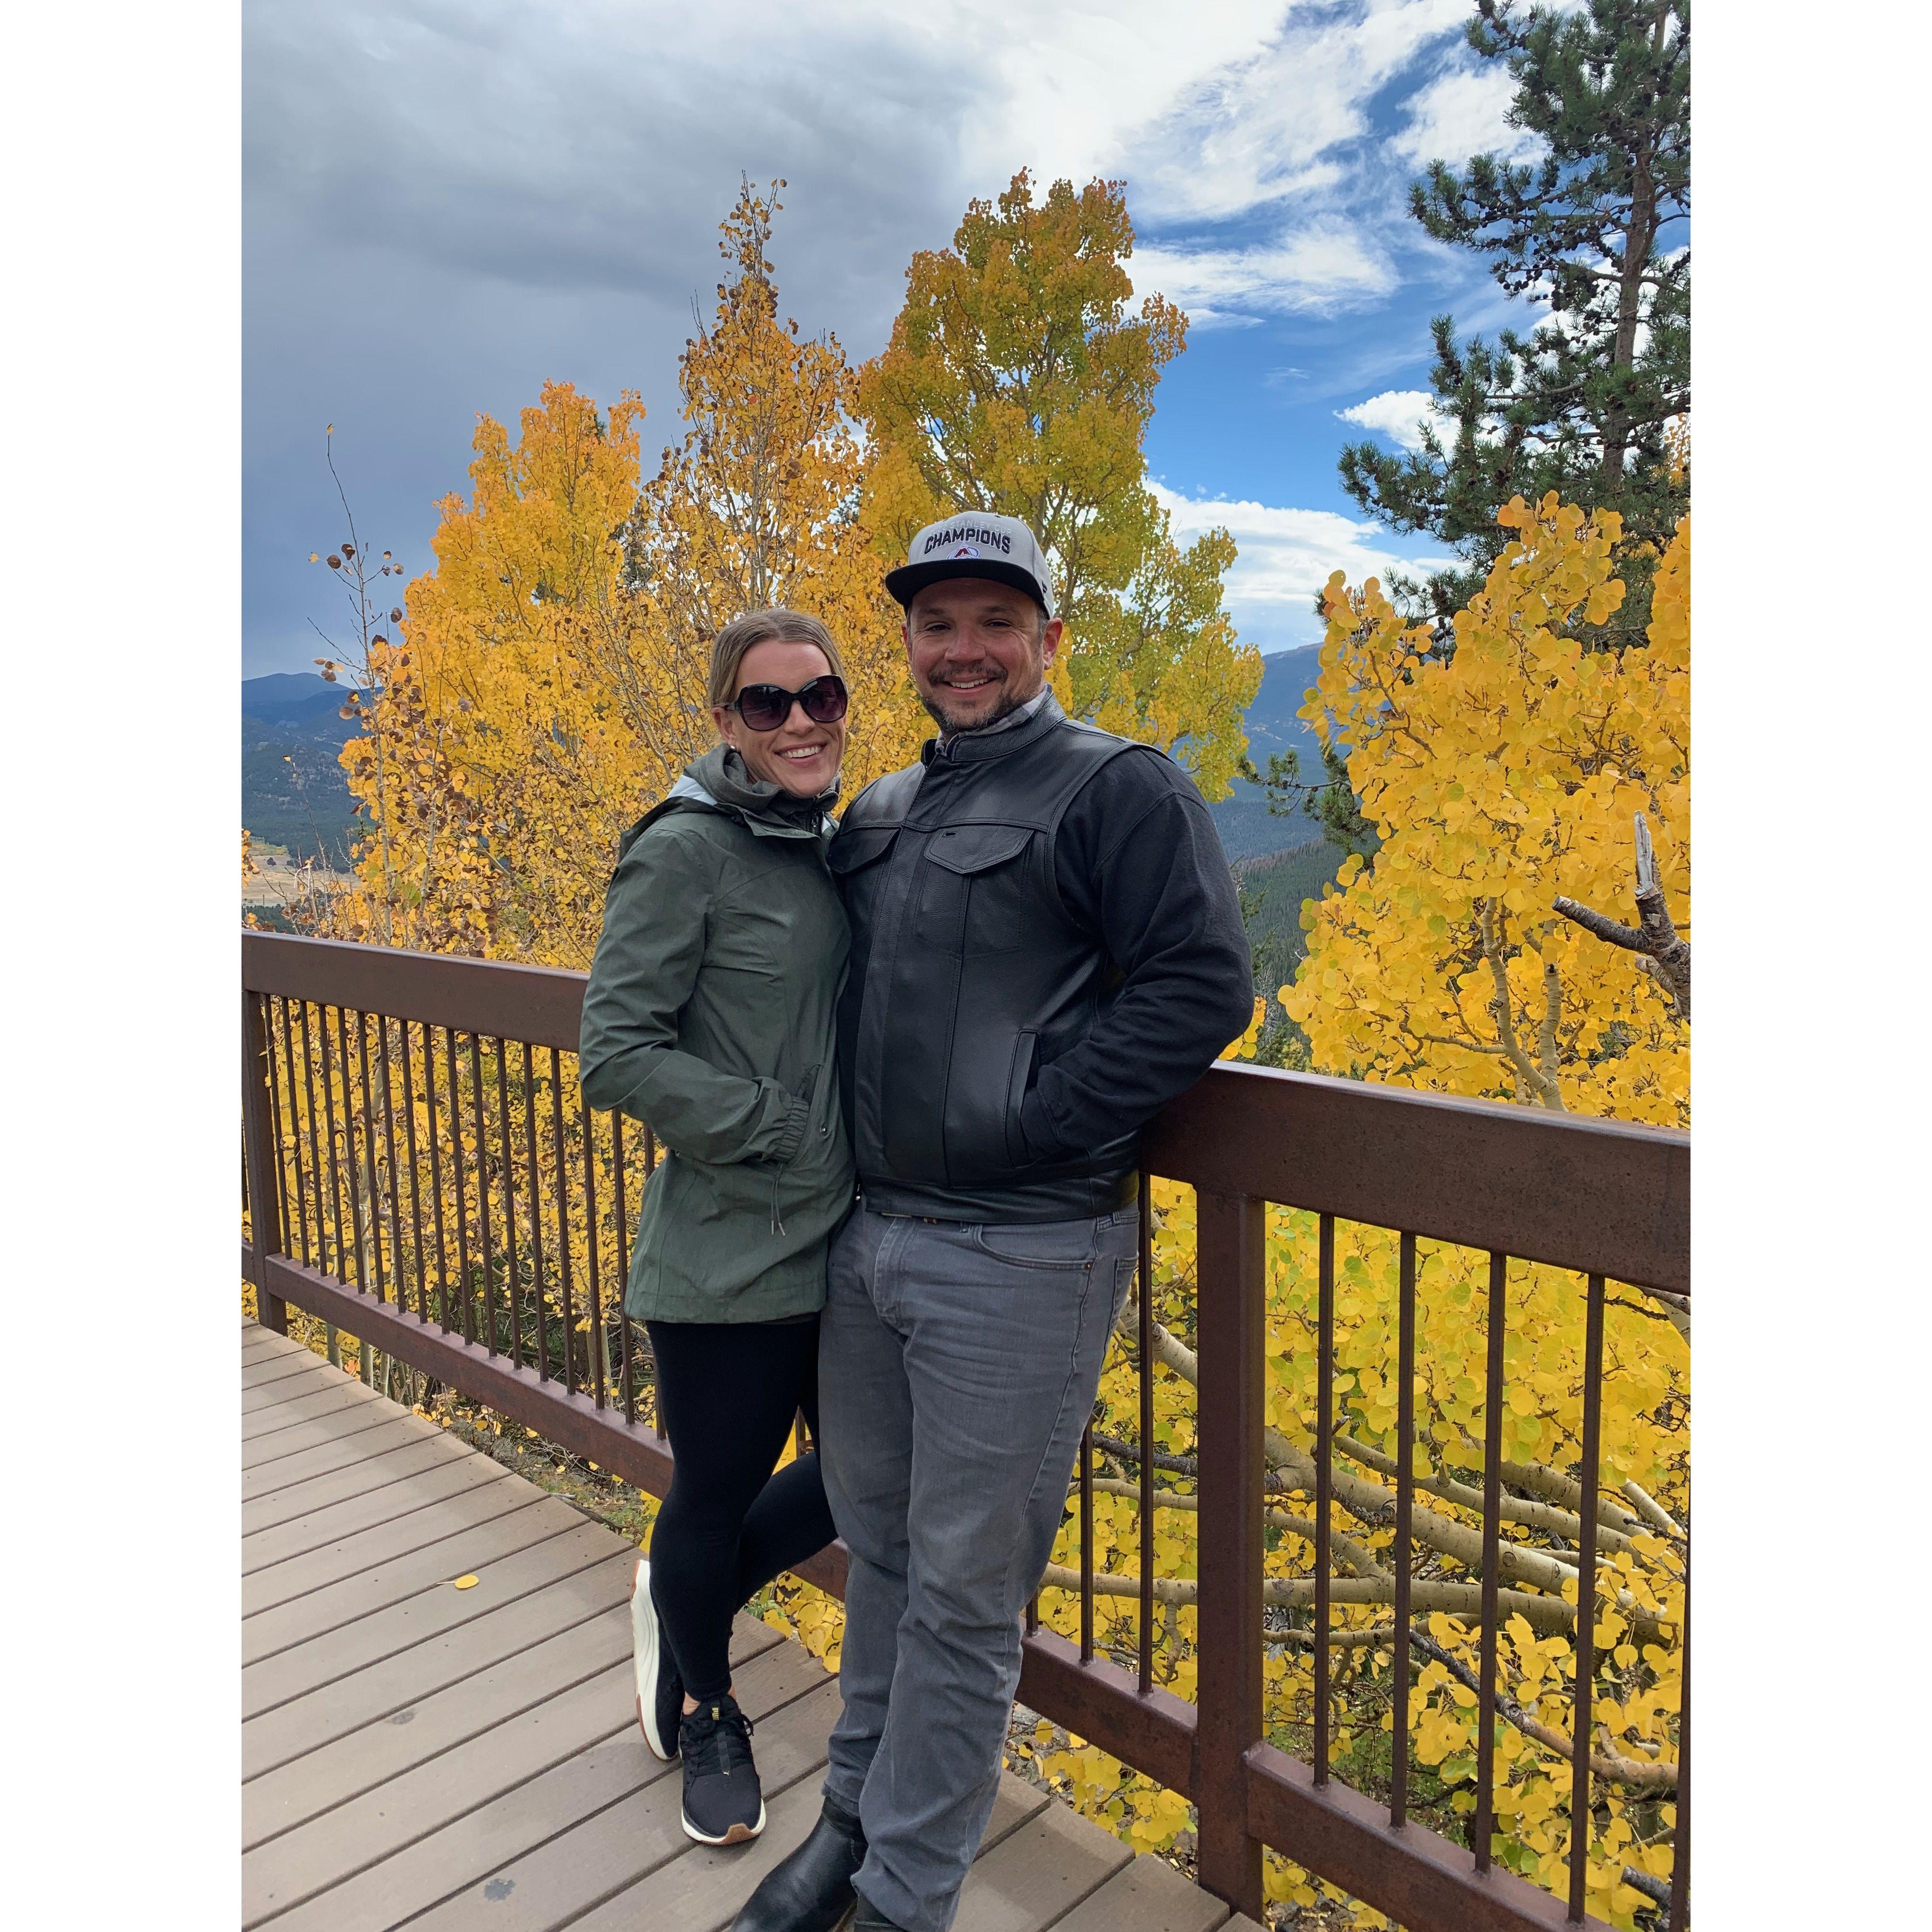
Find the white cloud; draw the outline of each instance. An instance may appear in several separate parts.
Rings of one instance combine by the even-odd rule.
[[[1168,514],[1176,539],[1185,544],[1215,526],[1228,528],[1240,552],[1228,579],[1228,604],[1240,634],[1265,650],[1316,641],[1322,634],[1312,601],[1337,568],[1358,587],[1372,575],[1386,581],[1392,570],[1424,574],[1451,560],[1438,551],[1394,550],[1388,532],[1334,512],[1268,506],[1252,501],[1186,498],[1155,482],[1154,493]]]
[[[1420,166],[1439,158],[1460,169],[1474,154],[1489,152],[1512,162],[1525,160],[1542,149],[1538,137],[1509,124],[1505,115],[1516,90],[1514,79],[1499,62],[1482,62],[1476,66],[1453,65],[1418,91],[1406,104],[1407,118],[1390,144],[1394,152]]]
[[[1178,77],[1166,111],[1134,132],[1132,170],[1141,203],[1160,220],[1222,220],[1337,183],[1339,172],[1324,158],[1368,134],[1368,102],[1432,40],[1462,26],[1469,11],[1466,0],[1366,0],[1346,10],[1300,4],[1286,10],[1280,32],[1246,58],[1224,59],[1207,76]]]
[[[1409,452],[1421,449],[1424,421],[1434,418],[1438,434],[1452,447],[1456,433],[1456,425],[1436,416],[1435,400],[1431,393],[1416,390],[1386,391],[1334,413],[1340,419],[1380,432]]]
[[[1397,282],[1395,272],[1384,250],[1363,231],[1338,218],[1328,218],[1283,234],[1271,244],[1241,248],[1138,247],[1128,265],[1138,292],[1160,292],[1202,322],[1251,320],[1256,313],[1326,314],[1364,306],[1390,293]]]

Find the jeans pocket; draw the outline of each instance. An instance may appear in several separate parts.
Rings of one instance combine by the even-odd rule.
[[[1099,1255],[1096,1230],[1093,1221],[1084,1220],[1037,1223],[995,1223],[974,1225],[969,1232],[971,1244],[979,1252],[1004,1264],[1032,1269],[1078,1272],[1091,1270]]]

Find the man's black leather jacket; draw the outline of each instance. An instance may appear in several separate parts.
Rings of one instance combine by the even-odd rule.
[[[827,855],[852,925],[851,962],[838,1017],[842,1087],[863,1196],[874,1210],[962,1221],[1044,1222],[1106,1214],[1133,1197],[1139,1128],[1246,1028],[1252,1008],[1249,962],[1235,890],[1204,805],[1186,774],[1157,752],[1066,719],[1052,698],[1023,724],[928,743],[920,764],[875,781],[848,809]]]

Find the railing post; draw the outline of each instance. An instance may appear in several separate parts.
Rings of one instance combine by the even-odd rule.
[[[1263,1738],[1262,1606],[1265,1317],[1264,1204],[1252,1197],[1201,1191],[1198,1196],[1198,1366],[1197,1436],[1199,1486],[1196,1778],[1198,1879],[1204,1888],[1258,1922],[1263,1916],[1261,1842],[1247,1832],[1246,1752]]]
[[[250,1201],[253,1269],[259,1318],[262,1325],[279,1334],[287,1333],[286,1303],[266,1292],[266,1257],[284,1252],[284,1236],[272,1162],[279,1156],[279,1135],[272,1114],[268,1059],[269,1048],[265,998],[243,987],[242,1030],[244,1128]]]

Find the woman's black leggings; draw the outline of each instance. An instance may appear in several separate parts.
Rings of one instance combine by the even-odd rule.
[[[671,1486],[656,1520],[650,1547],[652,1595],[688,1695],[698,1700],[722,1695],[731,1682],[728,1656],[732,1620],[740,1607],[782,1571],[831,1542],[835,1534],[815,1452],[773,1472],[800,1409],[817,1441],[817,1320],[806,1322],[728,1324],[651,1322],[647,1325],[656,1362],[658,1420],[671,1443],[675,1463]]]

